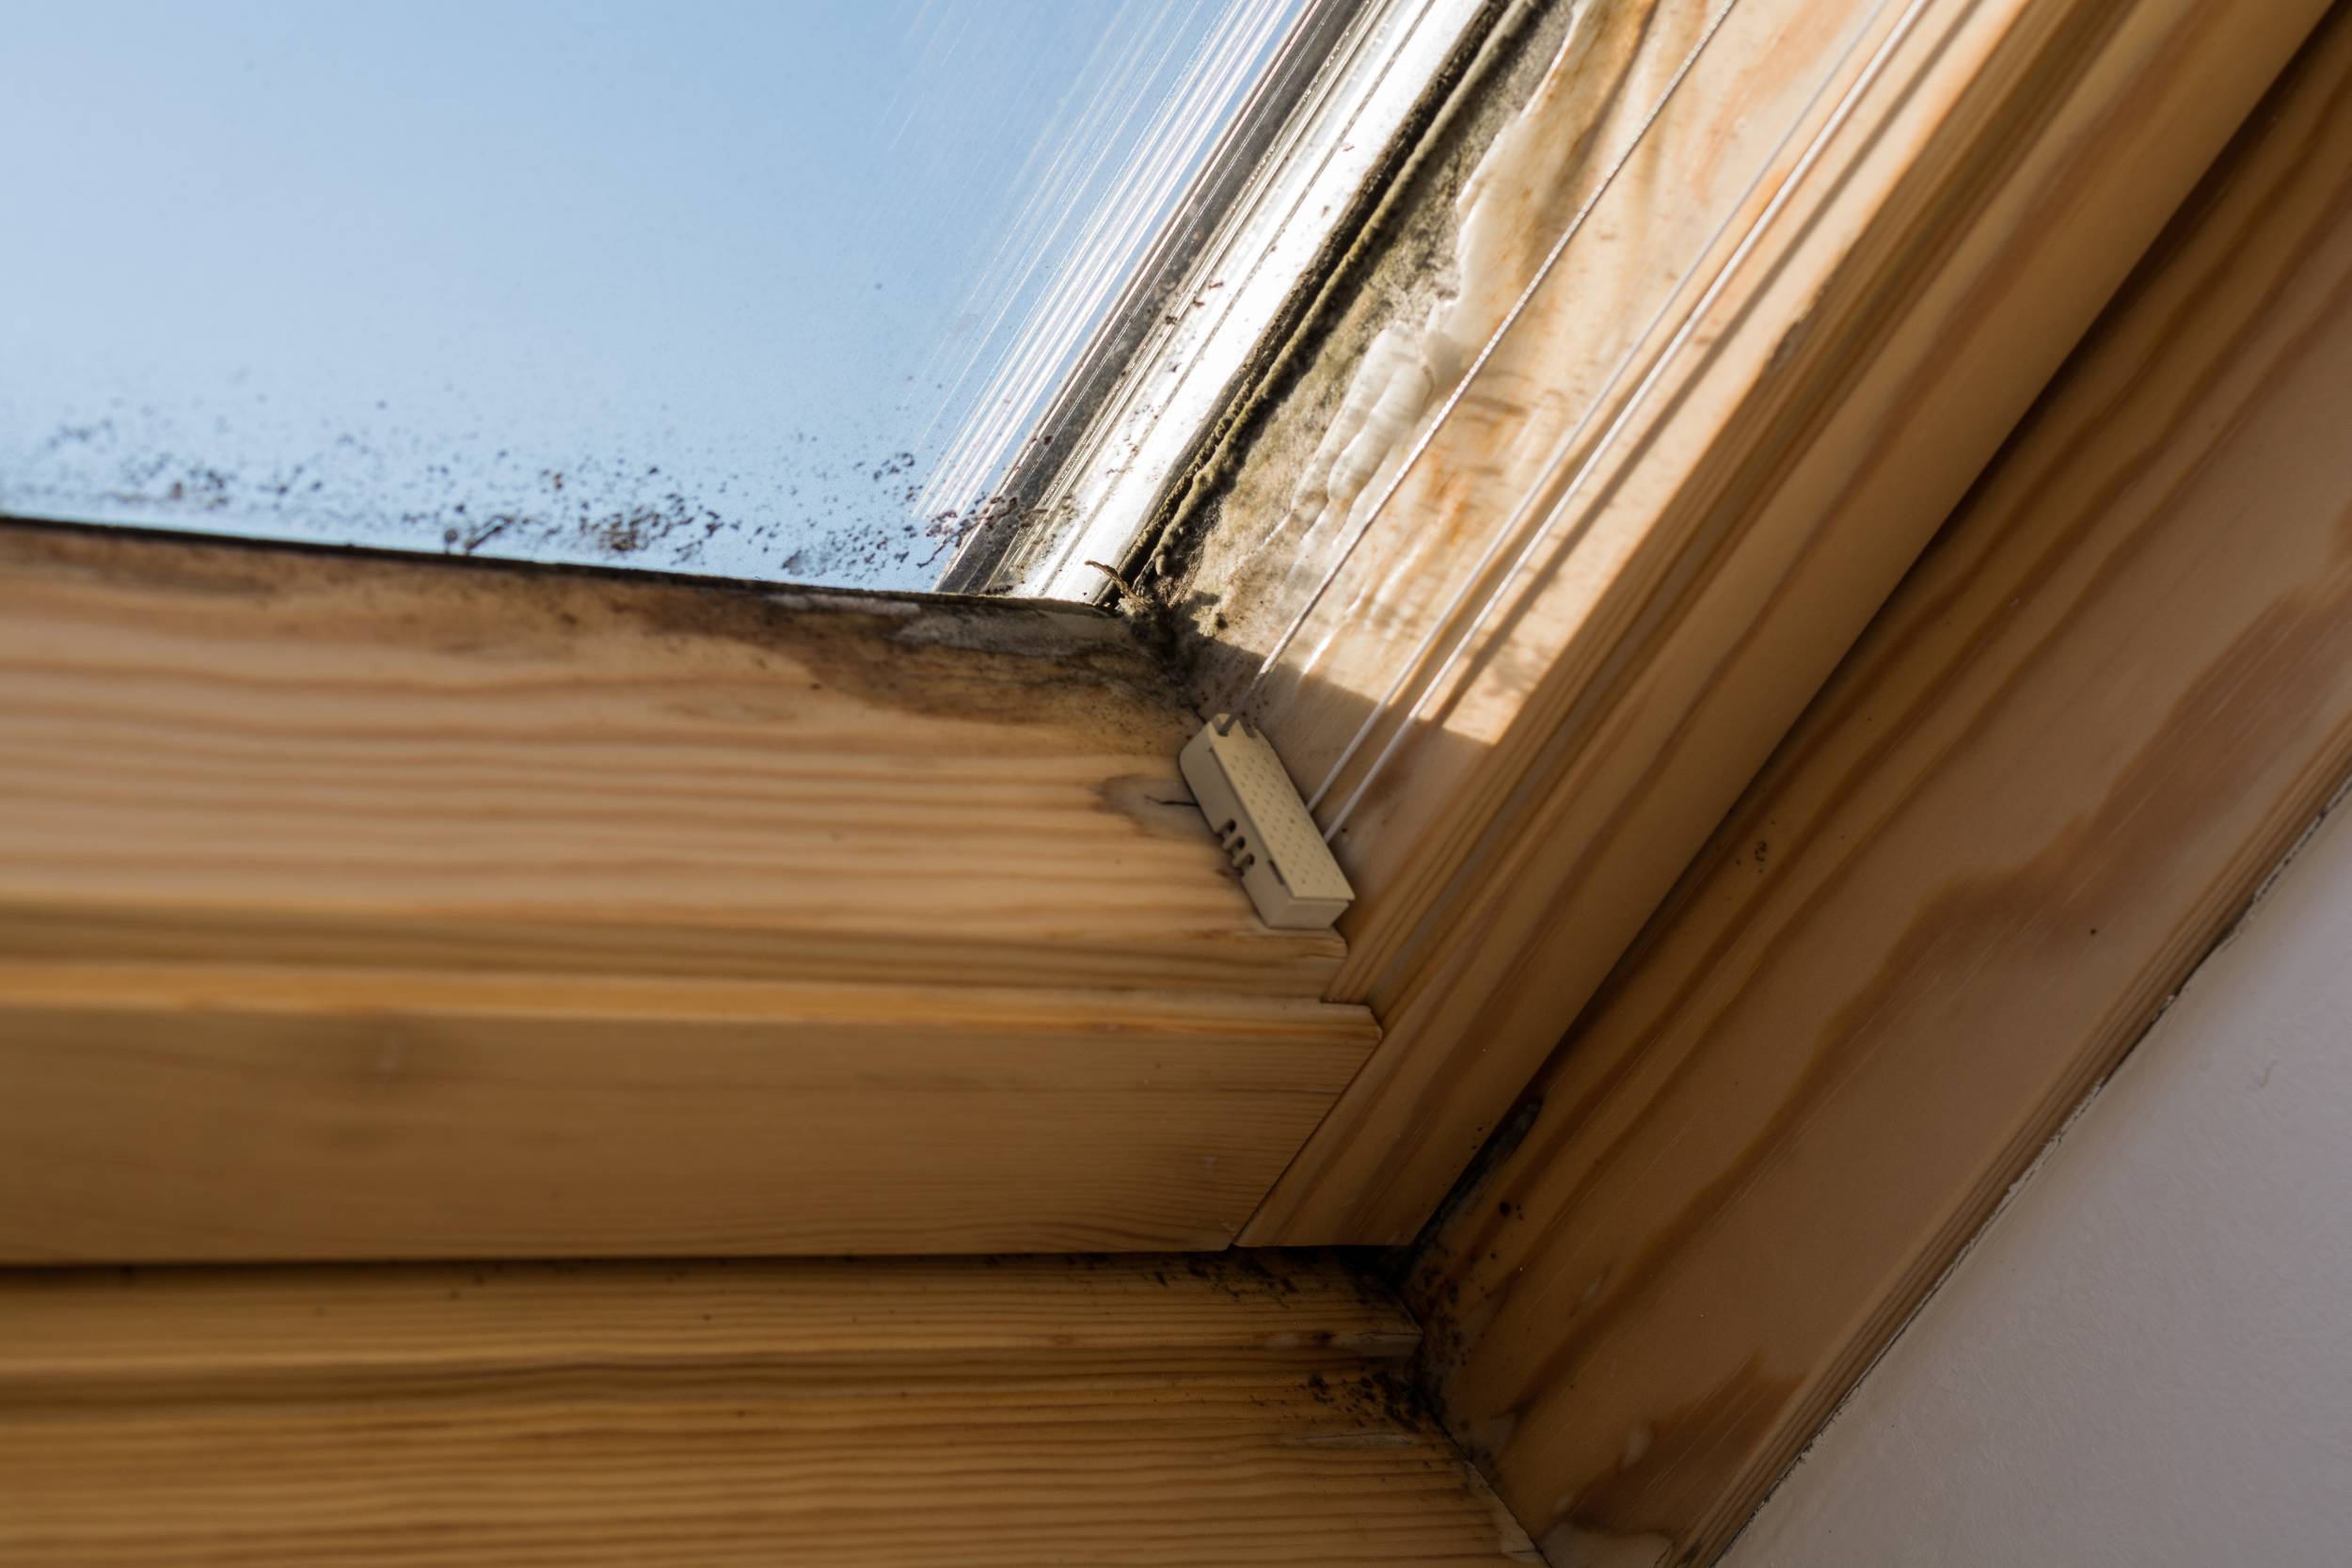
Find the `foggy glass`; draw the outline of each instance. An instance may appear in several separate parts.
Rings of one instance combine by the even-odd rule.
[[[115,4],[15,7],[0,55],[0,514],[870,587],[927,587],[992,501],[991,488],[1298,8],[1298,0],[806,0],[778,4]]]

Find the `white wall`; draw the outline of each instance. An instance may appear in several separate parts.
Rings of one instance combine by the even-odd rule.
[[[2352,804],[2310,839],[2233,941],[2213,956],[1873,1370],[1723,1560],[1730,1568],[1885,1568],[1892,1564],[2179,1565],[2352,1563]]]

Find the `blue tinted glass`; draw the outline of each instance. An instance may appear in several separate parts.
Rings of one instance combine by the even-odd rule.
[[[968,520],[1297,9],[1296,0],[804,0],[796,4],[78,3],[12,8],[0,72],[0,513],[871,586],[928,586]]]

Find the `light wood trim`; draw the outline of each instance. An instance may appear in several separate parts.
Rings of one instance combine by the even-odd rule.
[[[1384,1288],[1325,1259],[1274,1258],[799,1264],[171,1271],[0,1276],[0,1560],[72,1568],[107,1564],[646,1564],[999,1565],[1345,1562],[1478,1567],[1536,1560],[1518,1529],[1414,1405],[1400,1373],[1419,1337]]]
[[[1339,841],[1360,899],[1343,926],[1351,952],[1331,996],[1369,1001],[1385,1027],[1382,1046],[1244,1233],[1253,1244],[1410,1241],[1680,871],[2318,13],[2318,0],[1954,0],[1931,7],[1718,306],[1685,372],[1670,377],[1592,487],[1606,502],[1541,563]],[[1317,779],[1468,560],[1520,497],[1560,479],[1541,466],[1648,306],[1624,310],[1625,280],[1677,271],[1868,7],[1744,0],[1658,134],[1475,384],[1339,595],[1345,621],[1299,681],[1276,685],[1264,722],[1300,778]],[[1561,212],[1651,102],[1695,33],[1700,8],[1592,7],[1586,51],[1560,68],[1600,72],[1614,93],[1538,99],[1554,146],[1587,148],[1526,200]],[[1226,653],[1213,657],[1209,701],[1296,596],[1295,573],[1216,582]],[[1530,209],[1519,244],[1537,249],[1559,227]]]
[[[1276,1253],[1136,1259],[1025,1257],[567,1265],[530,1263],[0,1272],[0,1409],[173,1402],[346,1398],[426,1391],[548,1390],[560,1380],[605,1392],[664,1378],[714,1377],[774,1392],[837,1391],[867,1377],[966,1383],[1073,1375],[1152,1378],[1226,1376],[1408,1361],[1421,1338],[1409,1314],[1374,1277],[1317,1255]]]
[[[2352,769],[2352,17],[2342,7],[2127,293],[1814,705],[1538,1084],[1533,1127],[1452,1216],[1417,1275],[1448,1419],[1559,1567],[1709,1560],[2082,1096],[2136,1039]]]
[[[1189,724],[1160,676],[1116,620],[1083,609],[739,589],[530,568],[355,556],[18,525],[0,534],[0,930],[11,954],[729,976],[1319,993],[1342,953],[1336,938],[1263,929],[1192,808],[1174,762]]]
[[[798,594],[15,525],[0,531],[0,1261],[1222,1248],[1375,1040],[1364,1009],[1322,1003],[1339,941],[1260,926],[1176,771],[1187,719],[1123,626],[1089,610]]]
[[[1222,1248],[1376,1037],[1362,1011],[1316,1004],[1135,992],[862,987],[189,966],[0,964],[0,1260],[25,1262]]]

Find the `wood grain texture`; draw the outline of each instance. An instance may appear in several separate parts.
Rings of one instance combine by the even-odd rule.
[[[1384,1290],[1313,1259],[650,1265],[17,1275],[0,1287],[0,1561],[50,1564],[1494,1564],[1535,1561],[1523,1537],[1412,1403],[1397,1373],[1418,1335]]]
[[[2081,1097],[2142,1031],[2352,768],[2352,17],[2340,8],[1761,775],[1536,1085],[1533,1125],[1452,1214],[1418,1275],[1446,1418],[1559,1567],[1709,1560]]]
[[[1606,460],[1570,495],[1591,442],[1565,440],[1587,407],[1602,428],[1625,404],[1597,399],[1622,352],[1649,366],[1663,336],[1633,341],[1676,276],[1697,264],[1669,326],[1711,278],[1903,8],[1742,1],[1665,117],[1431,444],[1266,700],[1263,721],[1299,777],[1319,780],[1486,542],[1515,515],[1553,531],[1454,678],[1438,690],[1337,842],[1360,899],[1343,925],[1350,953],[1331,996],[1369,1001],[1384,1025],[1383,1045],[1244,1232],[1251,1243],[1404,1243],[1412,1239],[1679,873],[2318,14],[2320,0],[2005,0],[1930,5],[1853,107]],[[1517,237],[1484,286],[1496,316],[1696,36],[1700,9],[1632,3],[1587,8],[1529,112],[1564,161],[1526,176],[1492,226]],[[1210,663],[1211,705],[1295,602],[1312,572],[1263,573],[1263,549],[1194,580],[1232,626]],[[1259,496],[1246,468],[1235,492],[1285,517],[1273,458]],[[1739,195],[1791,121],[1803,127],[1759,191]],[[1341,770],[1330,801],[1345,800],[1370,752]],[[1738,214],[1711,253],[1709,226]]]
[[[1264,930],[1192,810],[1173,760],[1189,726],[1158,675],[1116,621],[1083,610],[736,589],[462,562],[371,558],[18,526],[0,538],[0,931],[19,956],[208,958],[794,979],[1128,987],[1317,995],[1341,952],[1335,938]]]
[[[1314,1004],[1146,993],[660,981],[189,966],[0,964],[0,1259],[18,1262],[1222,1248],[1376,1037],[1361,1011]]]
[[[314,1398],[541,1388],[566,1379],[584,1391],[708,1374],[749,1387],[836,1389],[880,1370],[899,1380],[980,1381],[1058,1375],[1204,1376],[1406,1361],[1421,1340],[1410,1315],[1376,1279],[1319,1255],[1272,1253],[1132,1259],[1065,1257],[567,1263],[0,1271],[0,1407]]]
[[[19,1262],[1224,1247],[1377,1037],[1364,1009],[1320,1003],[1338,942],[1259,926],[1176,772],[1185,719],[1122,626],[1091,611],[756,591],[26,527],[0,528],[0,1259]]]

